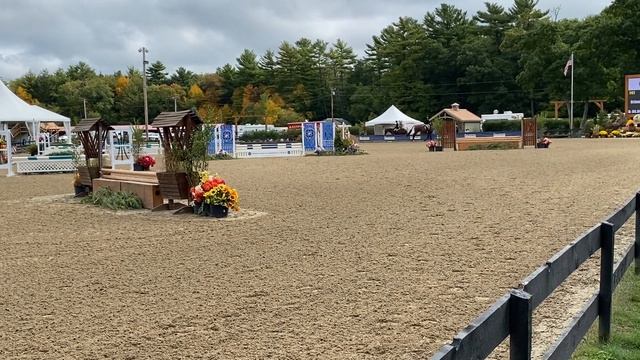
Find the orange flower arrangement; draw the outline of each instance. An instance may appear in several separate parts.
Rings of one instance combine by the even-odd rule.
[[[200,184],[191,188],[191,195],[197,207],[201,206],[203,203],[211,205],[219,205],[224,206],[235,211],[239,211],[239,196],[237,191],[226,184],[224,180],[217,175],[211,176],[205,171],[200,174]]]

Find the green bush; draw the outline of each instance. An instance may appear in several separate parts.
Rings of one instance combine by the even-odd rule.
[[[279,131],[275,130],[262,130],[258,131],[246,132],[241,136],[237,139],[242,142],[259,142],[278,141],[282,140],[290,142],[299,141],[301,140],[301,129],[295,130],[288,130],[284,132]]]
[[[542,130],[544,133],[555,134],[568,134],[570,129],[569,124],[569,119],[557,119],[559,120],[551,119],[543,119],[538,122],[538,128]]]
[[[47,155],[51,156],[73,156],[74,154],[74,152],[70,150],[65,150],[67,151],[60,151],[52,152]]]
[[[518,144],[514,143],[498,142],[495,143],[479,144],[470,145],[467,149],[471,151],[476,150],[505,150],[516,149],[518,148]]]
[[[105,187],[97,190],[81,200],[82,203],[87,204],[91,204],[97,206],[114,210],[141,209],[142,207],[142,200],[136,195],[129,192],[114,192],[109,188]]]
[[[31,156],[36,156],[38,153],[38,145],[34,143],[27,146],[26,150],[30,155]]]
[[[505,120],[501,120],[499,121],[491,121],[483,123],[482,127],[484,131],[490,132],[513,131],[521,131],[521,121]]]

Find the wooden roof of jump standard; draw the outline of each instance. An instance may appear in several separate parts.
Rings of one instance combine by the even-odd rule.
[[[154,120],[151,125],[157,128],[173,127],[178,126],[183,126],[186,119],[190,119],[195,125],[203,123],[196,113],[192,110],[183,110],[185,111],[173,112],[163,112],[158,115]]]
[[[100,126],[104,129],[113,130],[113,129],[106,121],[101,118],[90,118],[88,119],[82,119],[74,128],[73,132],[93,131],[97,130],[98,126]]]
[[[465,109],[461,109],[455,105],[453,108],[446,108],[442,110],[434,116],[429,119],[432,120],[437,117],[443,117],[453,119],[459,122],[481,122],[481,118],[469,111]]]

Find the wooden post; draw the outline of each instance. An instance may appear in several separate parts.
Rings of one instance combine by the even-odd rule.
[[[521,290],[512,290],[510,293],[509,308],[510,345],[510,360],[530,360],[532,352],[532,314],[533,308],[531,295]]]
[[[599,305],[599,337],[600,341],[605,343],[609,341],[611,329],[613,282],[614,250],[615,234],[613,224],[604,221],[601,225],[601,255],[600,278]]]
[[[640,192],[636,194],[636,208],[635,231],[635,274],[640,276],[640,212]]]

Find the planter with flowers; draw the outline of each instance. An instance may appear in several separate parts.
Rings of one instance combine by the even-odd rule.
[[[209,216],[219,218],[227,217],[229,209],[239,212],[239,196],[236,190],[232,188],[221,178],[217,176],[210,176],[208,172],[204,171],[200,174],[200,181],[198,185],[190,189],[192,198],[194,203],[194,213],[203,216]]]
[[[429,140],[426,142],[426,146],[430,152],[437,151],[443,151],[443,146],[436,141],[434,140]]]
[[[150,167],[155,165],[156,163],[155,159],[151,156],[149,155],[145,155],[143,156],[139,156],[136,160],[134,164],[134,171],[148,171]]]
[[[549,146],[552,142],[546,137],[542,138],[543,139],[538,140],[536,147],[539,148],[548,148]]]

